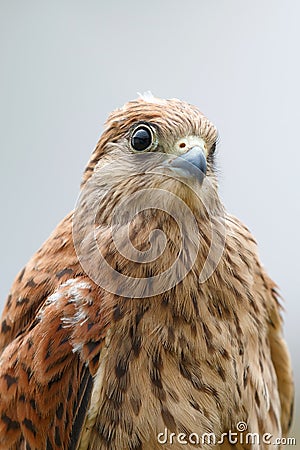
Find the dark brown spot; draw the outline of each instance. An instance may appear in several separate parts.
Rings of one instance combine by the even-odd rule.
[[[3,378],[6,380],[7,384],[7,388],[9,389],[13,384],[17,383],[17,378],[13,377],[8,374],[5,374]]]
[[[20,428],[20,424],[16,421],[15,421],[10,418],[5,414],[2,414],[1,418],[4,423],[6,424],[7,428],[7,432],[9,432],[11,430],[16,430]]]
[[[99,345],[99,340],[98,342],[90,341],[86,344],[86,345],[88,349],[88,353],[91,354]]]
[[[218,364],[217,371],[221,379],[225,382],[226,378],[225,371],[223,367],[219,365]]]
[[[264,369],[264,365],[263,367],[262,359],[259,359],[259,363],[260,369],[263,375]]]
[[[116,429],[115,427],[109,427],[107,423],[108,422],[103,421],[99,421],[97,425],[97,432],[101,437],[101,439],[107,444],[103,447],[105,448],[106,447],[107,449],[112,448],[111,446],[111,442],[115,439]]]
[[[18,278],[18,282],[21,282],[23,278],[26,268],[25,266],[20,273]]]
[[[142,450],[143,448],[142,442],[141,442],[139,437],[137,436],[135,436],[135,439],[130,442],[129,450]]]
[[[239,382],[236,383],[236,387],[239,397],[241,398],[242,395],[241,394],[240,385],[239,387]]]
[[[126,373],[128,369],[128,356],[124,355],[123,357],[120,357],[116,365],[115,370],[115,371],[117,378],[122,378]]]
[[[21,394],[19,397],[19,401],[23,403],[25,403],[26,399],[24,394]]]
[[[159,352],[155,352],[153,356],[152,357],[152,364],[149,369],[150,381],[151,379],[152,385],[152,390],[155,396],[161,400],[165,401],[166,397],[166,394],[163,388],[161,377],[161,373],[160,371],[162,367],[162,362],[161,357]]]
[[[223,314],[224,312],[225,317],[230,318],[231,316],[230,310],[229,309],[227,305],[226,304],[222,304]]]
[[[48,359],[51,355],[52,351],[51,351],[53,343],[53,341],[54,340],[50,339],[47,344],[47,349],[45,357],[45,359]]]
[[[28,331],[30,331],[35,328],[35,326],[39,324],[41,320],[41,319],[40,315],[39,317],[35,318],[30,325],[30,328],[29,326]],[[23,331],[23,330],[20,333],[20,335]]]
[[[73,274],[73,270],[69,268],[66,268],[62,270],[56,274],[56,276],[58,280],[62,278],[63,276],[68,274],[69,275]]]
[[[59,447],[61,447],[62,444],[60,434],[59,429],[56,425],[55,430],[55,444]]]
[[[170,325],[168,328],[168,341],[170,344],[174,344],[175,338],[175,334],[173,329]]]
[[[249,302],[255,313],[258,314],[259,312],[258,306],[257,306],[253,297],[250,293],[251,292],[247,292],[247,296],[249,300]]]
[[[70,358],[70,354],[68,353],[67,353],[61,357],[57,359],[52,363],[47,366],[46,373],[48,373],[53,369],[59,366]]]
[[[181,375],[185,378],[189,380],[191,380],[192,376],[186,365],[185,366],[184,362],[180,362],[179,364],[179,368]]]
[[[196,401],[192,399],[193,400],[189,400],[190,405],[196,410],[200,412],[202,412],[200,406]]]
[[[34,280],[33,279],[32,277],[28,282],[27,282],[25,287],[29,287],[32,288],[36,287],[36,284]]]
[[[233,312],[234,320],[238,336],[241,336],[243,334],[242,331],[241,327],[240,326],[240,322],[238,317],[235,311],[233,309]]]
[[[135,322],[137,328],[141,320],[145,314],[149,309],[150,308],[149,304],[144,304],[139,310],[137,314],[136,313]]]
[[[63,376],[63,373],[60,373],[58,374],[52,378],[51,379],[48,383],[48,390],[50,390],[55,384],[60,382]]]
[[[120,265],[118,261],[115,261],[115,265],[114,267],[115,271],[122,274],[122,267],[121,269]],[[122,296],[121,295],[121,290],[119,295],[118,291],[117,294],[118,295]]]
[[[7,309],[9,309],[11,307],[12,295],[10,294],[9,293],[6,304]]]
[[[63,415],[63,409],[64,411],[63,405],[64,404],[60,403],[56,411],[56,415],[59,420],[61,420]]]
[[[34,435],[35,438],[36,436],[36,429],[34,425],[30,419],[26,418],[22,421],[23,425]]]
[[[239,397],[241,397],[241,392],[239,384],[239,377],[237,371],[237,367],[235,359],[234,358],[232,362],[233,364],[234,371],[236,383],[236,387]]]
[[[94,367],[98,364],[99,360],[99,353],[97,354],[92,358],[91,363]]]
[[[212,340],[212,334],[211,332],[205,323],[203,321],[202,325],[204,333],[205,340],[208,350],[212,350],[213,349]]]
[[[67,335],[63,337],[60,341],[59,345],[61,345],[61,346],[69,342],[69,335]]]
[[[46,450],[53,450],[53,447],[48,437],[47,436]]]
[[[197,297],[193,291],[191,294],[191,297],[194,308],[196,316],[199,316],[199,308],[198,304]]]
[[[112,405],[112,411],[113,409],[117,410],[120,407],[123,402],[123,391],[118,387],[120,386],[112,386],[110,385],[107,390],[108,392],[108,399],[109,401]]]
[[[18,298],[16,303],[18,304],[16,305],[22,305],[29,302],[29,298],[25,297],[20,297],[21,298]]]
[[[9,324],[8,326],[6,321],[5,319],[2,323],[1,328],[2,333],[4,333],[4,334],[11,330],[11,326]]]
[[[179,401],[179,397],[177,393],[172,389],[169,389],[168,392],[169,396],[171,397],[174,402],[178,403]]]
[[[146,267],[145,272],[145,277],[148,278],[147,283],[149,287],[149,289],[151,289],[152,281],[151,279],[155,274],[154,270],[150,267]],[[148,250],[148,248],[144,249],[147,250]]]
[[[36,403],[34,399],[30,399],[30,405],[34,411],[35,409],[36,411]]]
[[[292,423],[294,410],[294,400],[292,400],[292,401],[289,414],[288,429],[289,429]]]
[[[170,431],[175,432],[176,430],[176,424],[173,416],[167,408],[163,405],[161,409],[161,412],[163,420],[165,425]]]
[[[213,301],[211,304],[211,301],[208,305],[208,310],[212,316],[216,316],[216,315],[220,318],[222,318],[222,309],[218,302],[216,305]]]
[[[130,402],[134,413],[137,417],[140,411],[141,405],[141,401],[140,397],[138,397],[132,398],[134,397],[130,398]]]
[[[249,366],[248,366],[244,369],[243,376],[243,384],[245,390],[246,387],[248,382],[248,378]]]
[[[209,411],[205,408],[204,408],[203,412],[205,417],[209,420],[212,420],[210,419],[211,417]]]
[[[70,401],[71,398],[73,393],[73,387],[71,383],[70,382],[69,387],[67,399],[67,401]]]
[[[123,318],[124,314],[123,308],[122,310],[121,308],[118,304],[114,306],[113,313],[113,320],[116,321],[121,320],[119,319]]]
[[[161,374],[161,370],[163,366],[161,355],[159,351],[153,352],[152,359],[153,368],[151,365],[150,372],[150,378],[153,384],[160,389],[162,389]]]
[[[68,411],[66,411],[65,420],[65,428],[67,429],[70,422],[70,419]]]
[[[141,348],[141,343],[142,341],[141,336],[136,333],[134,333],[134,335],[132,337],[132,346],[133,352],[136,357],[139,355]]]
[[[92,322],[88,322],[87,326],[87,330],[90,331],[91,329],[91,328],[96,324]]]
[[[160,370],[162,369],[163,365],[163,363],[160,352],[157,351],[153,353],[152,360],[154,367],[155,367]]]
[[[163,389],[161,378],[161,375],[158,369],[154,367],[151,371],[150,369],[150,378],[152,382],[157,388],[162,389]]]
[[[22,366],[23,371],[26,373],[28,381],[29,382],[32,376],[32,371],[30,367],[23,363]]]
[[[208,367],[211,367],[209,368],[214,369],[215,366],[214,366],[213,362],[208,359],[205,360],[207,361],[205,361]]]
[[[257,391],[255,391],[255,401],[259,409],[260,405],[260,401],[259,396]]]
[[[169,303],[169,295],[166,293],[165,292],[162,296],[162,304],[163,306],[167,306]]]
[[[217,391],[214,387],[202,382],[199,378],[196,377],[192,379],[192,383],[194,387],[198,390],[207,394],[209,394],[216,398],[215,399],[215,400],[219,398]]]
[[[230,358],[228,351],[224,348],[220,348],[220,350],[219,351],[222,356],[227,360]]]
[[[178,424],[178,432],[183,433],[187,436],[189,436],[191,434],[191,430],[188,429],[185,425],[180,422]]]

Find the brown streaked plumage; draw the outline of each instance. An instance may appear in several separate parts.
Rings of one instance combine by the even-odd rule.
[[[266,274],[259,260],[255,241],[246,227],[235,218],[224,212],[218,196],[214,160],[216,129],[197,108],[178,100],[163,100],[146,97],[130,102],[110,115],[107,124],[84,173],[82,189],[86,197],[79,212],[69,213],[17,277],[9,294],[1,321],[0,350],[0,450],[78,449],[83,450],[157,450],[163,447],[158,440],[158,433],[192,434],[215,433],[217,439],[243,421],[250,433],[269,433],[279,438],[288,432],[292,415],[293,385],[289,355],[282,334],[282,322],[276,286]],[[125,297],[119,276],[142,278],[157,277],[180,256],[181,230],[161,205],[176,209],[177,201],[187,204],[199,229],[200,243],[194,262],[182,280],[163,292],[155,293],[160,281],[151,280],[154,296],[133,295]],[[159,192],[158,210],[147,208],[133,217],[128,231],[132,246],[142,255],[158,243],[158,237],[151,241],[150,236],[159,228],[167,237],[163,253],[155,261],[129,260],[118,250],[114,235],[113,211],[126,195],[133,196],[142,189]],[[134,166],[132,140],[138,123],[152,133],[150,152],[171,155],[165,171],[145,169],[143,173]],[[179,155],[186,157],[194,148],[203,167],[207,165],[205,181],[189,172],[183,174],[187,184],[168,176],[170,167]],[[203,283],[198,280],[216,235],[221,234],[222,225],[226,231],[223,251],[210,276]],[[224,444],[184,445],[176,441],[162,445],[166,449],[251,449],[250,445],[242,443],[233,446],[225,439]],[[103,287],[104,277],[97,254],[100,250],[115,273],[109,289]],[[98,246],[86,232],[91,205],[95,205],[95,234]],[[197,238],[191,234],[186,236],[189,253],[193,250]],[[160,193],[167,191],[177,196],[170,200]],[[86,263],[98,280],[86,273]],[[84,259],[78,257],[78,249],[84,250]],[[266,449],[270,446],[262,443],[256,449]],[[120,229],[125,242],[127,230]],[[101,197],[106,188],[110,194]],[[183,267],[189,262],[182,259]]]

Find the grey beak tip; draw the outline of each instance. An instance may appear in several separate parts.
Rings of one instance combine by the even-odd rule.
[[[207,167],[206,158],[205,154],[203,150],[200,146],[194,146],[184,154],[176,158],[171,162],[171,166],[182,169],[187,172],[193,175],[202,180],[206,174]]]

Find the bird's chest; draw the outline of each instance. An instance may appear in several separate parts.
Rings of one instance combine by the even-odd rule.
[[[114,325],[106,343],[106,347],[101,356],[99,368],[94,380],[94,390],[91,407],[93,418],[90,425],[92,431],[89,436],[89,449],[160,449],[162,444],[171,449],[182,448],[180,440],[195,439],[205,433],[220,433],[236,417],[236,422],[243,419],[243,409],[241,387],[245,365],[241,351],[242,342],[240,332],[234,324],[207,316],[196,321],[189,318],[187,308],[185,317],[177,315],[173,305],[171,309],[162,304],[154,309],[149,307],[134,312],[134,317],[126,316]],[[187,443],[185,448],[194,448],[196,445]],[[202,315],[204,311],[199,310],[197,314]]]

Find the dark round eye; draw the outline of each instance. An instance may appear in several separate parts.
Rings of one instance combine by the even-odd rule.
[[[151,129],[145,125],[141,125],[135,129],[131,137],[131,147],[136,151],[143,151],[150,147],[152,145],[153,139],[153,135]]]

